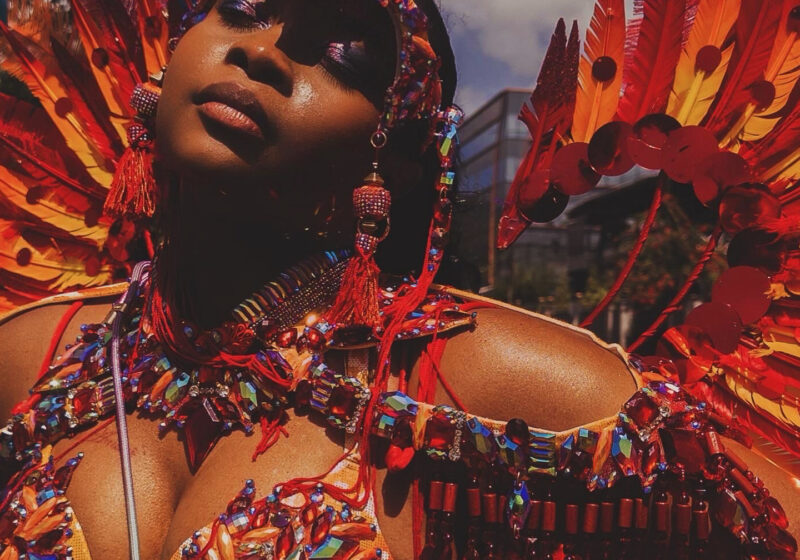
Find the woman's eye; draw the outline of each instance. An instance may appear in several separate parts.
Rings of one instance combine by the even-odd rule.
[[[362,49],[347,44],[337,43],[331,43],[326,49],[320,63],[323,69],[343,85],[350,88],[359,88],[365,85],[371,70],[369,62]]]
[[[264,12],[263,8],[266,2],[253,2],[246,0],[222,0],[218,5],[217,9],[221,17],[222,22],[229,27],[237,29],[262,29],[270,26],[270,19]]]

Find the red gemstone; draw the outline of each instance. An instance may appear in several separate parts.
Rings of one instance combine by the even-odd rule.
[[[783,529],[787,528],[789,524],[785,511],[778,501],[773,496],[769,496],[764,500],[763,504],[769,516],[770,521],[777,526]]]
[[[303,407],[308,406],[311,398],[312,392],[311,384],[308,380],[302,379],[297,385],[295,391],[295,407]]]
[[[514,443],[519,446],[519,445],[528,446],[530,435],[527,424],[522,420],[518,418],[514,418],[509,420],[506,426],[505,431],[506,436]]]
[[[323,334],[319,330],[315,328],[308,328],[305,334],[305,337],[309,346],[312,351],[320,351],[323,347],[325,343],[325,339]]]
[[[295,544],[294,531],[290,525],[287,525],[278,538],[275,545],[275,558],[285,558],[294,547]]]
[[[331,519],[330,515],[327,511],[323,511],[314,521],[311,531],[311,543],[314,545],[319,545],[324,541],[330,529],[331,523]]]
[[[435,415],[428,419],[425,432],[425,445],[430,448],[443,451],[449,449],[455,437],[455,427],[447,418],[442,415]]]
[[[330,414],[342,418],[352,417],[355,411],[356,401],[355,388],[348,385],[342,385],[334,388],[331,393],[328,403],[328,409]]]
[[[388,470],[392,472],[397,472],[403,470],[409,465],[415,454],[415,450],[412,446],[402,447],[392,444],[390,444],[385,457],[385,462]]]
[[[653,401],[642,392],[637,392],[625,405],[625,410],[638,427],[646,427],[656,419],[658,415],[658,408]]]
[[[197,378],[197,382],[206,384],[209,383],[214,383],[217,379],[217,372],[214,368],[207,366],[200,366],[198,370]]]
[[[297,330],[294,328],[290,328],[280,332],[277,337],[277,341],[278,345],[284,348],[287,348],[295,344],[297,340]]]
[[[798,547],[797,543],[793,536],[784,530],[774,525],[767,525],[765,531],[767,536],[766,545],[769,551],[777,553],[786,553],[792,557],[797,553]]]
[[[94,391],[93,389],[88,388],[77,391],[72,401],[73,414],[79,418],[83,416],[90,411],[91,405],[91,398]]]

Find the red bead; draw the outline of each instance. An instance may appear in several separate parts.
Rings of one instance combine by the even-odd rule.
[[[429,418],[426,425],[425,434],[425,446],[436,450],[443,451],[448,450],[454,439],[455,433],[455,427],[448,419],[441,415],[434,415]]]
[[[312,389],[311,385],[309,381],[304,379],[299,382],[296,387],[295,392],[295,407],[303,407],[308,406],[311,398],[312,393]]]
[[[389,471],[396,472],[403,470],[409,465],[415,454],[414,448],[410,446],[405,448],[392,444],[390,444],[385,457],[385,462]]]
[[[334,388],[331,392],[328,402],[328,410],[330,414],[342,418],[352,417],[355,411],[356,404],[355,391],[354,387],[347,385],[342,385]]]
[[[73,415],[79,418],[90,411],[91,403],[91,398],[94,391],[95,390],[87,388],[78,391],[73,398],[72,403]]]
[[[296,329],[294,327],[281,331],[277,336],[277,343],[280,347],[287,348],[295,344],[298,338]]]
[[[768,496],[763,500],[763,505],[767,512],[770,520],[770,522],[783,529],[787,528],[789,524],[788,519],[784,510],[778,501],[773,496]]]
[[[624,407],[626,412],[636,424],[639,427],[645,427],[652,423],[657,418],[659,413],[658,408],[654,402],[642,392],[638,392],[625,403]]]

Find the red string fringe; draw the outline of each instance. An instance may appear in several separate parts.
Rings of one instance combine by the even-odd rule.
[[[379,269],[375,262],[372,254],[366,255],[359,250],[357,255],[351,258],[344,273],[339,291],[336,299],[328,313],[327,320],[332,324],[339,326],[365,325],[373,329],[380,324],[379,303]]]
[[[278,441],[281,435],[288,437],[288,431],[281,425],[283,420],[282,415],[278,415],[274,419],[270,420],[263,416],[260,419],[262,437],[252,456],[252,461],[256,461],[257,457],[264,453]]]
[[[143,143],[137,148],[130,147],[125,150],[119,162],[104,205],[104,212],[108,215],[114,217],[125,217],[137,218],[150,217],[154,214],[157,194],[157,188],[152,167],[153,156],[151,143]]]

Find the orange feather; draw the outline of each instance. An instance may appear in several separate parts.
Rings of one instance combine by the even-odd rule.
[[[578,84],[572,128],[572,139],[576,141],[587,142],[598,128],[612,119],[617,109],[622,81],[622,70],[626,32],[624,0],[599,0],[595,5],[593,17],[586,36],[585,51],[579,65]],[[592,71],[594,62],[601,57],[610,57],[616,66],[616,70],[612,78],[602,83],[594,77]]]

